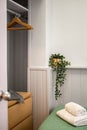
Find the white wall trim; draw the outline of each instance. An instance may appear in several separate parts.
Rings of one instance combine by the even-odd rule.
[[[50,93],[51,89],[49,88],[50,84],[49,86],[50,81],[49,83],[50,79],[50,71],[49,67],[41,67],[43,66],[33,67],[33,65],[30,69],[30,91],[32,92],[33,100],[33,117],[34,121],[33,119],[34,124],[33,122],[34,126],[34,130],[37,130],[39,125],[45,120],[49,113],[50,101],[49,103],[50,97]]]

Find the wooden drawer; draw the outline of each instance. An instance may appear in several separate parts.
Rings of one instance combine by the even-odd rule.
[[[30,97],[26,99],[25,98],[24,103],[17,103],[9,107],[8,112],[8,122],[9,130],[13,128],[18,124],[24,120],[28,117],[32,115],[32,97]]]
[[[32,130],[33,129],[32,122],[32,116],[29,116],[28,118],[23,121],[22,122],[12,129],[10,130]]]
[[[29,92],[16,92],[21,95],[24,99],[25,100],[28,98],[32,97],[32,94]],[[9,101],[8,104],[8,108],[12,106],[17,104],[18,102],[15,100],[11,100],[13,101]]]

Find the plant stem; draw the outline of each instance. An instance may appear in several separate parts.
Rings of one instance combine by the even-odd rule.
[[[55,90],[55,98],[57,101],[58,97],[60,97],[62,95],[60,91],[60,84],[58,80],[59,76],[59,72],[57,70],[56,72],[56,82],[55,87],[56,85]]]

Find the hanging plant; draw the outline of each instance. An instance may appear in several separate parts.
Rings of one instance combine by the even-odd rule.
[[[62,95],[61,91],[61,87],[64,83],[64,82],[66,75],[66,70],[67,70],[66,66],[70,65],[70,62],[66,61],[64,56],[59,54],[52,54],[49,59],[49,66],[53,69],[51,70],[56,71],[56,77],[55,90],[55,98],[57,101],[58,97],[60,97]]]

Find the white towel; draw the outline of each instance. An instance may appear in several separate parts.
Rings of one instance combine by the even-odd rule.
[[[66,110],[72,114],[76,116],[79,116],[87,114],[86,113],[86,109],[80,105],[76,103],[72,102],[68,102],[70,103],[65,104],[65,110]]]
[[[57,113],[56,114],[64,120],[71,124],[75,126],[80,126],[87,125],[87,114],[83,116],[74,116],[68,112],[64,109],[57,111]]]

